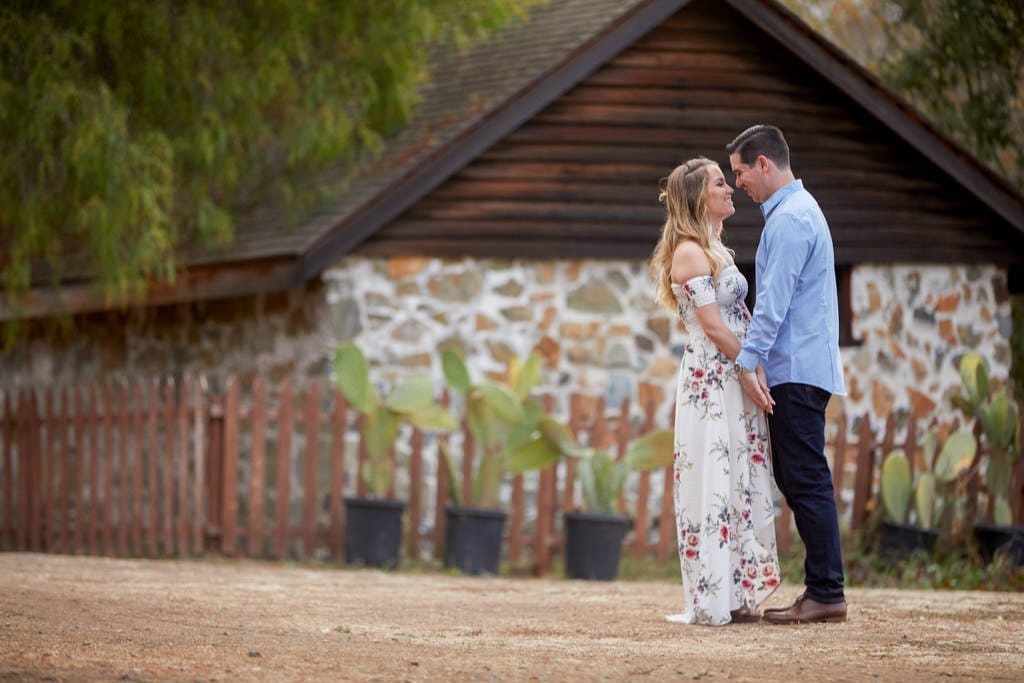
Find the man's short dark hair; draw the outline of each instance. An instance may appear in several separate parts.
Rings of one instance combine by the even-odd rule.
[[[771,160],[780,170],[788,170],[790,166],[789,149],[781,130],[777,127],[769,125],[754,125],[739,134],[726,148],[730,154],[737,153],[742,163],[750,166],[754,164],[758,156],[762,155]]]

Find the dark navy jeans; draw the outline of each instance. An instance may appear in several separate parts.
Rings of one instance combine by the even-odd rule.
[[[831,473],[824,453],[825,439],[825,409],[832,394],[820,388],[800,383],[787,383],[771,387],[771,393],[776,403],[768,418],[772,449],[774,478],[793,514],[798,532],[806,548],[805,571],[806,597],[821,603],[837,603],[844,600],[844,579],[838,522]]]

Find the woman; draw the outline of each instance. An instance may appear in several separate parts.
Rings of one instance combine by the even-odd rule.
[[[660,198],[667,208],[667,219],[650,263],[659,302],[683,318],[688,334],[677,386],[674,467],[674,498],[684,597],[684,613],[666,617],[673,622],[715,625],[759,620],[758,607],[779,585],[767,426],[764,414],[742,390],[735,361],[752,317],[746,306],[747,282],[733,262],[733,253],[721,241],[723,221],[735,212],[731,189],[717,163],[700,156],[677,167],[666,180]]]

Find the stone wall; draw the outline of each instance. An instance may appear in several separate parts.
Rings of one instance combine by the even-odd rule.
[[[608,409],[619,409],[624,398],[661,403],[671,400],[681,347],[681,327],[670,314],[655,305],[644,263],[620,261],[534,262],[483,260],[394,259],[386,262],[351,258],[324,275],[330,300],[355,299],[360,309],[362,329],[355,339],[381,371],[380,377],[431,371],[441,382],[439,351],[450,347],[462,352],[475,376],[502,376],[511,358],[537,352],[546,360],[541,391],[555,395],[558,405],[566,408],[571,391],[605,398]]]
[[[933,416],[939,422],[948,423],[958,416],[949,399],[961,384],[958,371],[959,358],[967,351],[974,351],[986,359],[995,387],[1006,384],[1010,368],[1011,311],[1005,270],[991,266],[866,265],[855,268],[851,282],[854,336],[861,341],[861,346],[843,349],[848,392],[844,407],[848,416],[868,415],[878,432],[891,412],[899,429],[904,425],[911,410],[920,416]]]
[[[85,381],[204,373],[216,389],[231,372],[245,382],[259,374],[274,384],[290,376],[300,385],[312,376],[330,382],[332,352],[340,342],[355,338],[373,362],[377,381],[426,371],[442,382],[438,350],[455,347],[464,353],[474,374],[501,375],[511,357],[537,351],[545,358],[544,391],[553,394],[564,409],[572,392],[604,397],[613,411],[629,396],[635,405],[652,400],[666,405],[658,420],[667,426],[684,332],[678,320],[655,304],[644,262],[631,261],[521,261],[407,258],[386,260],[351,257],[343,260],[304,290],[239,300],[208,302],[78,318],[71,336],[37,337],[0,354],[0,387],[46,384],[67,385]],[[1005,382],[1009,371],[1011,318],[1005,271],[994,266],[866,265],[854,269],[852,280],[853,333],[862,343],[842,350],[850,395],[830,408],[853,417],[868,414],[877,426],[891,413],[903,421],[911,410],[949,422],[955,415],[948,396],[960,384],[955,363],[967,349],[986,357],[996,385]]]

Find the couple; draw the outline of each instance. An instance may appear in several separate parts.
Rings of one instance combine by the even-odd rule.
[[[722,222],[734,213],[732,190],[717,163],[701,157],[686,162],[671,172],[661,193],[668,212],[663,233],[651,259],[651,273],[658,285],[658,301],[681,316],[688,332],[677,389],[674,466],[674,498],[685,610],[668,621],[714,625],[762,620],[757,607],[780,585],[770,479],[772,475],[789,505],[806,548],[806,592],[789,607],[765,610],[763,620],[779,624],[845,620],[847,612],[837,516],[830,471],[824,453],[825,408],[832,394],[845,394],[838,344],[838,307],[831,235],[819,205],[790,171],[788,146],[779,128],[759,124],[746,130],[727,146],[737,186],[760,204],[766,221],[756,253],[756,304],[752,317],[744,303],[748,285],[721,240]]]

